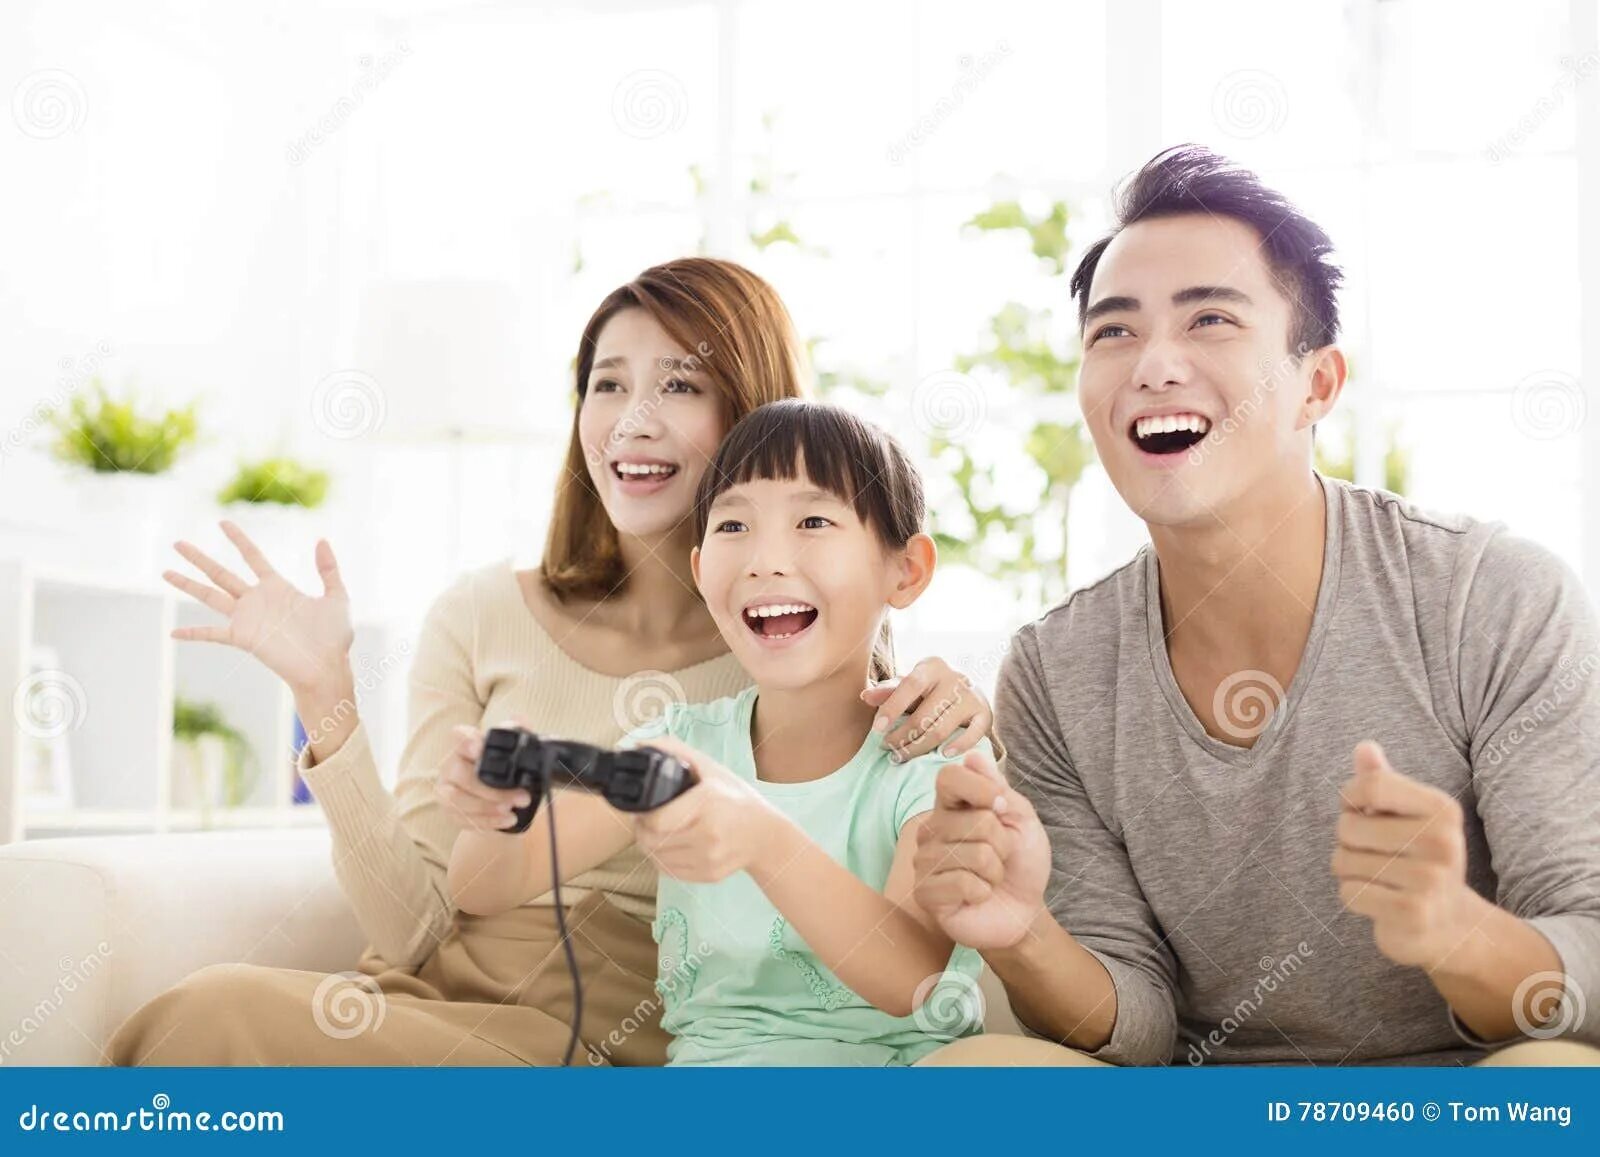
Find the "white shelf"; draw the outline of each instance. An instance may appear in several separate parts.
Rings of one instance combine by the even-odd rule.
[[[216,705],[225,720],[243,735],[254,762],[256,777],[240,807],[254,809],[289,806],[292,788],[293,699],[287,688],[252,656],[231,647],[204,643],[178,643],[175,647],[174,687],[176,695],[184,700]],[[218,622],[218,615],[186,598],[176,604],[176,626],[210,625]],[[170,793],[162,806],[178,807]]]
[[[216,829],[231,829],[269,827],[312,827],[323,826],[325,822],[322,810],[313,803],[278,807],[246,807],[234,809],[215,810],[211,813],[209,827]],[[197,810],[169,811],[167,826],[169,830],[187,830],[207,827]]]
[[[58,812],[36,811],[24,825],[24,834],[58,833],[175,831],[322,826],[325,821],[320,809],[313,804],[279,807],[247,807],[213,810],[208,825],[197,809],[170,810],[163,814],[155,811],[70,809]]]
[[[23,778],[28,750],[36,743],[13,706],[9,741],[0,745],[0,842],[66,834],[313,826],[324,822],[315,803],[294,803],[294,704],[286,687],[250,655],[222,645],[173,641],[173,626],[215,622],[217,616],[163,584],[125,573],[103,575],[0,558],[0,684],[18,689],[30,673],[31,656],[38,644],[51,649],[74,702],[71,723],[56,742],[65,745],[72,786],[71,806],[30,806]],[[256,769],[254,781],[238,807],[211,807],[209,816],[172,795],[173,708],[177,698],[216,705],[225,720],[243,736]],[[351,658],[358,677],[358,706],[381,768],[387,767],[403,711],[405,674],[411,651],[388,624],[358,623]]]
[[[157,825],[156,812],[129,809],[99,811],[76,808],[57,811],[38,809],[26,818],[23,826],[25,833],[44,831],[58,832],[121,831],[140,831],[153,830]]]
[[[69,754],[75,805],[101,811],[154,809],[161,806],[161,792],[170,753],[172,711],[171,684],[172,650],[168,643],[173,611],[171,600],[161,593],[140,591],[118,581],[100,586],[32,580],[28,597],[33,609],[20,662],[26,676],[28,654],[34,641],[50,646],[62,674],[50,678],[72,718],[63,735]]]
[[[167,598],[171,589],[159,580],[148,580],[136,575],[99,574],[92,571],[52,565],[29,567],[33,582],[37,588],[59,587],[88,593],[119,594]]]

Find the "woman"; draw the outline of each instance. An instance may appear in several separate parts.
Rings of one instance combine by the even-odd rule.
[[[176,547],[213,585],[167,571],[166,581],[226,617],[224,625],[177,629],[175,638],[223,643],[252,653],[289,685],[310,737],[299,770],[328,817],[338,877],[373,948],[359,962],[360,979],[231,963],[203,969],[137,1011],[113,1036],[106,1053],[116,1064],[557,1064],[568,1048],[573,1012],[568,962],[549,897],[489,918],[457,913],[449,903],[445,869],[459,830],[510,827],[511,808],[528,804],[526,793],[488,789],[450,753],[462,736],[510,719],[551,734],[609,746],[671,701],[702,702],[738,693],[748,682],[696,592],[689,568],[695,486],[726,431],[764,401],[804,395],[803,357],[785,306],[766,282],[733,263],[693,257],[656,267],[607,296],[584,329],[576,364],[577,411],[541,568],[517,573],[502,563],[465,575],[433,604],[419,637],[410,686],[411,731],[393,796],[382,785],[354,705],[348,601],[331,548],[324,540],[315,549],[325,593],[315,599],[292,588],[237,526],[222,525],[257,579],[249,583],[185,542]],[[591,1063],[660,1064],[665,1058],[650,928],[656,877],[634,850],[581,875],[562,891],[570,944],[583,980],[582,1040]],[[942,663],[927,660],[903,680],[863,693],[893,725],[886,739],[908,757],[944,746],[957,755],[977,742],[992,721],[986,703]],[[361,1032],[338,1023],[351,1007],[363,1011]]]

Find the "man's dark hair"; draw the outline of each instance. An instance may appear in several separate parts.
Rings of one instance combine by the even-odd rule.
[[[1298,356],[1337,341],[1339,322],[1336,294],[1344,275],[1332,259],[1333,244],[1324,230],[1306,217],[1282,194],[1265,186],[1256,174],[1203,147],[1191,144],[1172,147],[1156,155],[1128,180],[1116,197],[1116,224],[1112,231],[1088,248],[1071,277],[1070,290],[1078,302],[1080,329],[1085,325],[1089,291],[1097,265],[1107,246],[1123,228],[1144,220],[1194,213],[1231,218],[1253,227],[1260,237],[1264,258],[1294,310],[1288,348]]]

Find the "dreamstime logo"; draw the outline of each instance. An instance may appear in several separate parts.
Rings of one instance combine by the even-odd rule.
[[[1587,414],[1587,401],[1580,383],[1575,377],[1562,371],[1547,369],[1529,375],[1521,380],[1514,389],[1512,401],[1512,421],[1518,430],[1529,437],[1540,440],[1550,440],[1575,432],[1585,421]]]
[[[986,687],[993,686],[998,677],[999,672],[1010,652],[1010,642],[1009,638],[1001,640],[996,646],[987,648],[978,656],[973,664],[973,675],[964,681],[964,686],[969,687],[976,684]],[[963,664],[958,670],[966,670],[967,666]]]
[[[957,675],[953,693],[935,701],[926,692],[910,706],[907,713],[916,711],[911,730],[900,738],[901,746],[896,751],[903,752],[918,741],[944,717],[947,712],[966,701],[968,695],[978,687],[993,687],[999,669],[1009,651],[1009,639],[974,656],[968,653],[957,657],[954,668]],[[877,687],[892,685],[898,688],[902,681],[899,677],[872,684]],[[949,736],[939,750],[941,755],[957,736]],[[899,720],[891,720],[896,728]]]
[[[1502,162],[1521,145],[1564,103],[1568,95],[1600,67],[1600,55],[1592,52],[1578,59],[1563,56],[1559,63],[1562,74],[1553,85],[1549,93],[1540,97],[1531,109],[1520,118],[1516,125],[1491,143],[1486,151],[1487,159],[1496,164]]]
[[[1519,716],[1496,740],[1485,752],[1485,759],[1490,766],[1496,766],[1558,711],[1562,706],[1600,667],[1600,652],[1591,652],[1575,664],[1569,655],[1560,655],[1558,662],[1559,674],[1549,683],[1549,690]]]
[[[403,638],[391,653],[386,654],[375,663],[369,654],[362,655],[356,665],[359,669],[355,674],[355,688],[358,694],[372,692],[398,670],[402,660],[411,654],[411,641]],[[332,710],[314,723],[302,721],[307,733],[307,746],[318,742],[337,728],[357,710],[357,705],[352,698],[344,698],[337,703]]]
[[[892,164],[901,165],[910,152],[924,144],[980,85],[994,68],[1011,54],[1008,42],[1000,41],[994,50],[975,59],[972,55],[964,55],[957,60],[961,73],[948,92],[936,101],[930,112],[920,117],[916,124],[888,149],[888,158]]]
[[[70,73],[59,70],[44,70],[25,77],[18,85],[13,94],[13,114],[16,124],[25,135],[40,140],[54,139],[79,129],[86,118],[87,98],[82,84]]]
[[[362,105],[366,95],[383,82],[411,50],[407,43],[400,41],[395,50],[375,59],[371,54],[362,55],[358,61],[362,72],[348,94],[338,99],[319,119],[315,124],[287,147],[286,156],[292,166],[299,166],[318,147],[339,130]]]
[[[967,1035],[982,1027],[985,1017],[985,1000],[977,977],[961,972],[949,970],[926,977],[915,990],[913,1021],[920,1030],[931,1035],[957,1037]]]
[[[613,92],[612,107],[614,122],[628,135],[641,139],[650,139],[675,131],[681,127],[687,115],[688,95],[681,82],[672,74],[658,70],[640,70],[623,77]]]
[[[911,731],[904,736],[905,747],[914,744],[936,725],[943,716],[965,700],[973,685],[971,678],[958,672],[959,677],[955,685],[954,695],[945,697],[935,702],[925,696],[914,705],[918,714]]]
[[[1309,350],[1309,346],[1302,341],[1294,352],[1287,353],[1277,360],[1263,359],[1260,365],[1261,376],[1249,395],[1236,404],[1225,417],[1208,431],[1207,435],[1188,450],[1187,459],[1191,465],[1197,465],[1241,428],[1256,412],[1267,398],[1293,377]]]
[[[1249,993],[1242,997],[1211,1031],[1197,1043],[1191,1042],[1188,1049],[1188,1061],[1193,1066],[1198,1066],[1209,1058],[1213,1050],[1225,1044],[1229,1037],[1258,1012],[1266,1002],[1266,998],[1273,993],[1304,965],[1305,959],[1316,954],[1306,941],[1300,941],[1294,950],[1279,959],[1264,954],[1257,963],[1262,975],[1256,979]]]
[[[67,956],[61,957],[58,963],[60,974],[49,993],[37,1001],[11,1029],[0,1040],[0,1063],[4,1063],[11,1055],[13,1050],[21,1047],[27,1039],[44,1027],[45,1023],[65,1006],[69,997],[96,972],[112,953],[112,948],[106,941],[99,941],[92,952],[79,961]]]
[[[341,440],[352,440],[377,431],[386,418],[386,398],[377,381],[370,375],[355,369],[344,369],[333,372],[319,381],[314,391],[312,405],[312,420],[317,429],[329,437]]]
[[[1498,768],[1499,762],[1542,726],[1596,671],[1600,671],[1600,651],[1593,651],[1574,664],[1572,655],[1564,655],[1556,662],[1560,673],[1550,683],[1550,690],[1513,722],[1484,754],[1489,766]]]
[[[703,962],[714,951],[709,942],[702,941],[697,947],[688,950],[682,960],[676,959],[669,950],[662,950],[657,967],[661,978],[656,981],[654,994],[641,1000],[605,1038],[588,1051],[588,1059],[591,1066],[598,1066],[609,1062],[614,1051],[622,1046],[640,1028],[657,1024],[657,1016],[666,998],[675,994],[679,986],[691,986]]]
[[[1256,138],[1278,130],[1286,120],[1288,108],[1287,94],[1281,81],[1273,74],[1258,70],[1245,70],[1232,73],[1222,79],[1213,92],[1212,108],[1214,121],[1223,132],[1238,139]]]
[[[327,975],[318,985],[313,994],[313,1019],[319,1030],[332,1039],[350,1039],[369,1031],[377,1032],[386,1017],[386,996],[374,978],[358,972],[347,971]]]
[[[713,949],[709,942],[703,941],[694,948],[686,950],[684,957],[680,960],[674,956],[671,948],[663,946],[658,959],[658,972],[662,978],[656,982],[657,995],[665,996],[674,993],[679,985],[691,985],[695,976]]]
[[[74,676],[63,670],[50,669],[32,673],[17,686],[13,700],[13,713],[19,727],[24,733],[36,739],[49,740],[55,739],[80,726],[88,715],[88,699],[84,687]]]
[[[1575,1029],[1584,1022],[1586,1014],[1586,997],[1574,979],[1558,971],[1541,971],[1528,976],[1517,986],[1513,996],[1513,1017],[1519,1031],[1530,1038],[1549,1039],[1561,1036]]]
[[[61,373],[51,393],[40,399],[18,425],[9,430],[0,444],[0,464],[6,455],[28,443],[39,429],[49,423],[53,414],[57,411],[99,372],[106,358],[112,356],[112,349],[108,341],[102,340],[94,345],[89,353],[77,358],[63,356],[57,363]]]
[[[669,385],[681,374],[698,372],[704,368],[704,362],[712,356],[713,350],[709,343],[703,341],[697,344],[696,352],[682,359],[664,356],[658,360],[659,378],[651,394],[630,408],[616,423],[608,434],[602,446],[590,446],[586,452],[586,459],[591,467],[600,467],[608,451],[639,432],[649,418],[663,403]]]
[[[613,703],[614,720],[625,733],[657,719],[663,715],[671,704],[686,702],[687,698],[682,684],[670,673],[657,670],[647,670],[622,680],[614,694]]]
[[[1232,673],[1217,686],[1213,699],[1212,714],[1219,728],[1231,738],[1239,740],[1254,740],[1270,726],[1276,710],[1284,696],[1284,689],[1272,675],[1261,670],[1250,669]]]
[[[917,429],[926,436],[960,444],[977,432],[985,423],[987,416],[987,401],[978,383],[969,375],[952,370],[935,372],[922,379],[914,389],[912,399],[913,421]]]

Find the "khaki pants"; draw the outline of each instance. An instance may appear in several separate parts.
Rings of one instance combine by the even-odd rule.
[[[105,1051],[113,1065],[559,1065],[567,1046],[573,1014],[571,978],[552,909],[523,907],[493,918],[459,914],[451,934],[415,974],[390,967],[369,950],[352,974],[328,974],[241,964],[221,964],[202,969],[137,1010],[114,1034]],[[647,924],[616,909],[599,893],[592,893],[567,912],[567,925],[583,984],[583,1022],[573,1064],[657,1065],[664,1063],[667,1036],[659,1027],[655,947]]]
[[[1106,1067],[1107,1063],[1090,1057],[1083,1053],[1041,1039],[1005,1034],[988,1034],[962,1039],[940,1048],[917,1063],[924,1066],[969,1066]],[[1529,1040],[1495,1051],[1476,1064],[1483,1066],[1600,1066],[1600,1049],[1568,1040]]]

